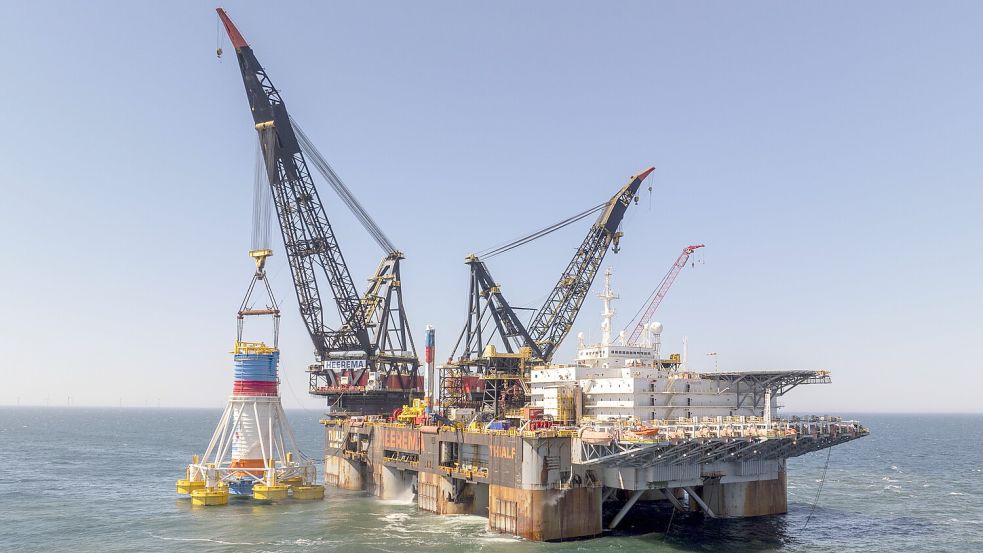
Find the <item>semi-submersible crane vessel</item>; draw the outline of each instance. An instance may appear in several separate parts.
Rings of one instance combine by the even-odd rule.
[[[693,372],[679,354],[661,355],[661,324],[648,321],[695,246],[684,253],[656,291],[638,326],[614,340],[611,275],[605,274],[602,340],[595,344],[580,343],[574,364],[553,364],[557,349],[571,330],[609,249],[618,250],[622,236],[621,223],[652,167],[630,178],[610,199],[586,211],[496,249],[466,258],[470,274],[467,318],[450,358],[427,385],[432,404],[414,397],[425,393],[402,301],[399,265],[402,256],[373,222],[286,111],[283,100],[242,36],[222,9],[218,10],[238,58],[254,124],[267,159],[270,186],[301,312],[318,358],[310,370],[311,393],[326,396],[335,409],[325,419],[324,484],[352,490],[367,490],[380,498],[396,498],[413,489],[419,509],[439,514],[476,514],[488,517],[489,529],[535,540],[553,540],[597,536],[617,526],[637,503],[654,503],[670,509],[702,512],[708,517],[742,517],[779,514],[787,511],[785,459],[864,437],[868,431],[856,422],[830,417],[779,418],[776,400],[799,384],[829,383],[829,372],[812,370]],[[492,277],[486,260],[595,213],[599,214],[545,301],[526,324],[506,298],[501,282]],[[365,294],[358,294],[307,167],[305,153],[386,253]],[[320,292],[324,280],[330,288],[340,320],[334,328],[327,328]]]

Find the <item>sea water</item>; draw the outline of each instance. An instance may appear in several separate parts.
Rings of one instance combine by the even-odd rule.
[[[183,477],[186,464],[206,446],[222,410],[0,407],[0,551],[113,551],[304,552],[327,551],[426,553],[474,551],[515,553],[576,551],[623,552],[708,551],[924,552],[933,551],[983,552],[983,415],[852,415],[870,427],[871,436],[832,448],[823,484],[827,450],[788,461],[789,514],[749,519],[711,520],[699,515],[672,515],[670,510],[638,509],[625,519],[618,531],[594,540],[542,544],[487,531],[485,518],[473,516],[438,516],[417,510],[411,495],[399,500],[379,501],[364,493],[328,489],[325,501],[266,504],[232,498],[226,507],[193,508],[188,498],[175,495],[174,481]],[[305,455],[318,458],[323,448],[323,431],[315,411],[295,411],[287,413]]]

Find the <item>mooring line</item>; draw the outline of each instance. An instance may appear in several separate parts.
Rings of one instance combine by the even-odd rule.
[[[813,515],[818,504],[821,492],[825,483],[831,454],[831,446],[827,448],[827,456],[821,479],[814,502],[806,521],[802,529],[805,530],[810,522]]]
[[[675,513],[677,510],[675,506],[673,506],[671,515],[665,532],[662,541],[664,541],[668,537],[671,527],[672,522],[674,518]]]

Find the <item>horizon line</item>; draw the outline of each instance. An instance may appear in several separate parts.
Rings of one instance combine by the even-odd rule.
[[[184,406],[124,405],[52,405],[30,404],[14,404],[0,403],[0,408],[32,408],[55,409],[132,409],[155,410],[222,410],[224,406],[209,407],[201,406]],[[958,410],[954,411],[903,411],[881,410],[877,411],[844,409],[828,413],[823,413],[799,411],[785,411],[790,415],[824,416],[831,415],[835,416],[835,412],[864,415],[862,414],[919,415],[983,415],[983,410],[975,411]],[[319,411],[321,408],[293,407],[283,407],[289,411]]]

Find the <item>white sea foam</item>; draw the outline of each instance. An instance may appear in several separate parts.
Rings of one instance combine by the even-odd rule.
[[[416,502],[416,494],[414,494],[412,487],[407,486],[397,497],[386,499],[376,499],[380,504],[387,505],[414,505]]]
[[[489,531],[479,535],[479,539],[483,542],[492,543],[513,543],[522,541],[524,540],[520,537]]]
[[[252,546],[269,545],[264,543],[242,542],[232,542],[209,538],[189,538],[169,537],[152,534],[150,534],[151,537],[162,540],[169,541],[196,542],[208,542],[223,545],[248,545]]]

